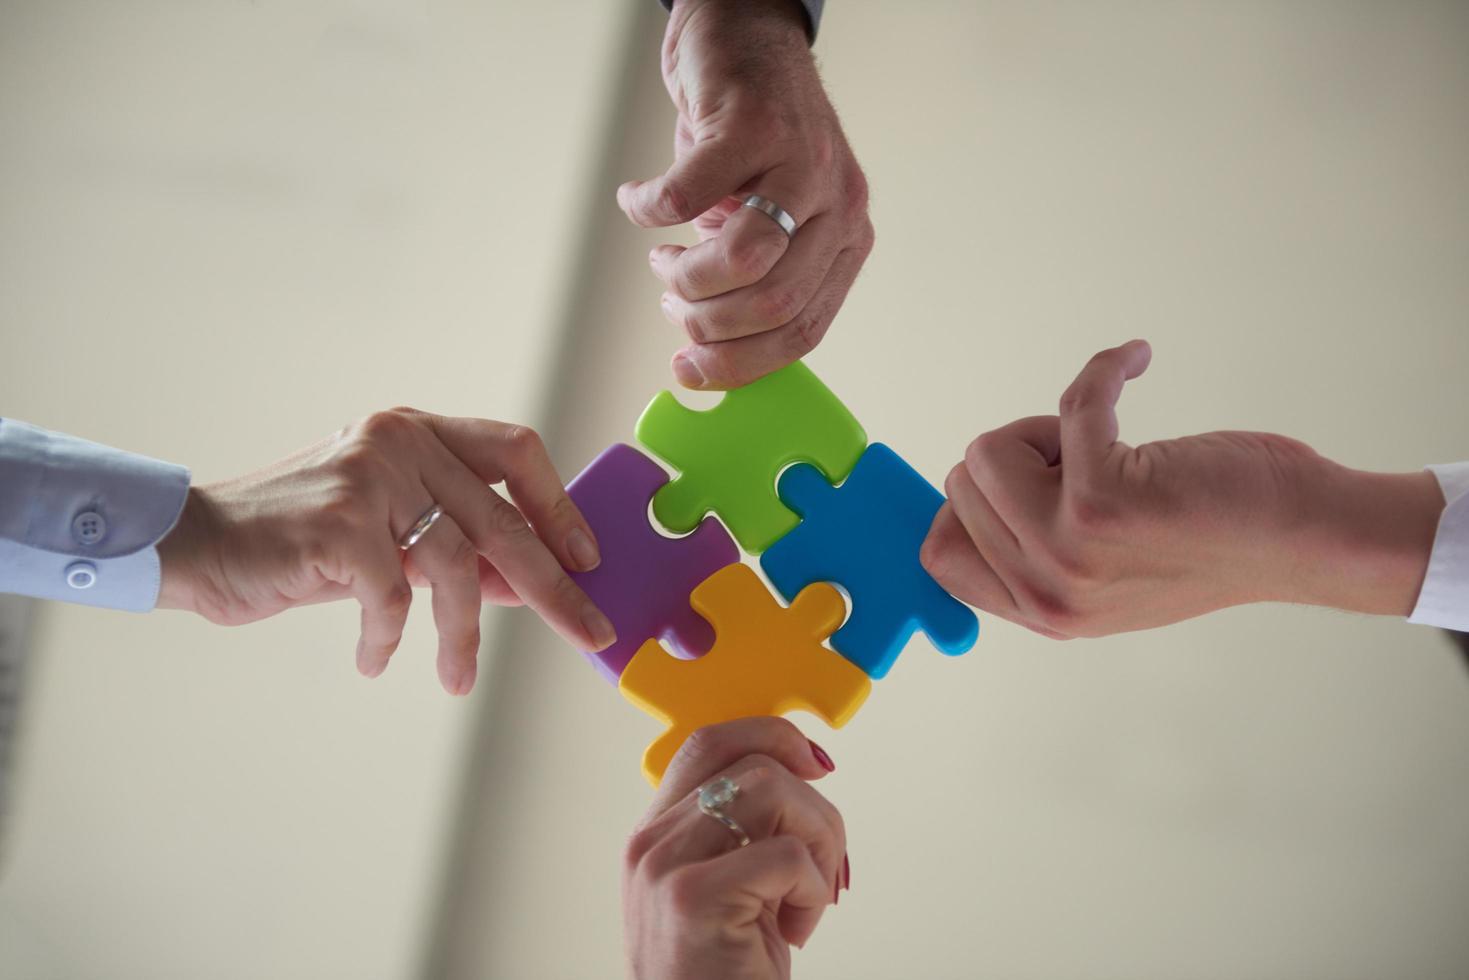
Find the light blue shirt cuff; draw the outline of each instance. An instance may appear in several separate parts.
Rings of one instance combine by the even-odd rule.
[[[130,611],[148,611],[156,605],[160,583],[160,567],[156,544],[172,529],[184,505],[190,481],[189,469],[8,419],[0,419],[0,591]]]

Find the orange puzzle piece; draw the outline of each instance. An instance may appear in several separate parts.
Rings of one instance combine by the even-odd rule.
[[[871,691],[871,681],[865,672],[822,643],[842,624],[846,605],[835,587],[819,582],[801,591],[789,608],[783,606],[747,564],[732,564],[715,573],[695,588],[689,598],[694,609],[714,626],[716,640],[709,652],[694,660],[675,659],[654,639],[642,644],[620,677],[619,688],[628,700],[669,726],[644,752],[643,773],[656,787],[677,750],[692,732],[704,726],[743,717],[784,714],[793,710],[809,710],[837,729],[853,716]]]

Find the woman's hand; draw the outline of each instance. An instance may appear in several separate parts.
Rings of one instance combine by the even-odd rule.
[[[1346,469],[1287,436],[1248,432],[1215,432],[1132,447],[1120,441],[1116,405],[1126,382],[1144,373],[1152,354],[1146,342],[1135,341],[1094,355],[1060,399],[1060,415],[1025,418],[976,438],[946,481],[948,500],[933,523],[922,553],[925,568],[948,590],[973,605],[1052,637],[1097,636],[1164,625],[1227,606],[1256,601],[1299,602],[1372,613],[1409,615],[1422,583],[1444,499],[1432,473],[1378,474]]]
[[[762,717],[737,720],[696,731],[671,763],[653,803],[631,837],[626,852],[623,891],[625,939],[633,977],[642,980],[785,978],[790,976],[790,945],[804,946],[816,928],[824,910],[850,882],[844,823],[837,809],[807,783],[835,770],[830,758],[786,720]],[[739,786],[738,795],[723,810],[742,827],[752,843],[741,848],[730,829],[697,807],[698,788],[722,776]]]
[[[213,622],[232,626],[265,618],[294,606],[354,596],[363,607],[356,666],[368,678],[382,673],[400,640],[415,585],[430,585],[439,637],[438,674],[451,694],[466,694],[475,683],[481,601],[529,605],[569,641],[585,650],[600,650],[615,639],[611,624],[562,569],[593,569],[601,560],[590,529],[568,496],[536,433],[528,427],[475,419],[442,417],[398,407],[375,414],[263,471],[191,490],[177,527],[158,545],[163,570],[159,606],[192,610]],[[406,552],[398,547],[403,535],[437,503],[444,515]],[[504,482],[514,505],[489,486]]]

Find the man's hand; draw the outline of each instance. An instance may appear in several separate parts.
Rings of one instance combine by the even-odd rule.
[[[353,597],[363,606],[356,666],[368,678],[381,674],[399,643],[415,585],[430,585],[439,637],[438,674],[450,694],[467,694],[475,681],[481,601],[529,605],[569,641],[584,650],[600,650],[615,639],[611,624],[562,569],[590,570],[600,559],[590,528],[565,492],[537,434],[527,427],[477,419],[448,418],[401,408],[375,414],[330,438],[257,473],[191,490],[177,527],[158,545],[163,570],[159,606],[192,610],[217,624],[234,625],[263,619],[293,606]],[[407,552],[398,547],[403,535],[437,503],[444,513]],[[489,485],[504,482],[514,505]]]
[[[695,246],[659,245],[650,254],[651,267],[667,287],[662,304],[666,317],[686,330],[691,344],[676,353],[672,369],[686,387],[720,389],[741,386],[804,356],[820,342],[874,244],[867,212],[867,185],[823,88],[808,47],[804,14],[794,0],[676,0],[669,22],[662,52],[663,77],[678,112],[674,165],[661,177],[624,184],[618,191],[619,205],[637,225],[659,228],[694,221],[701,241]],[[791,239],[771,217],[739,204],[750,193],[768,198],[795,217],[799,229]]]
[[[1097,636],[1167,624],[1223,607],[1260,600],[1307,603],[1371,613],[1409,615],[1421,585],[1444,500],[1432,473],[1373,474],[1340,467],[1294,439],[1264,433],[1218,432],[1132,447],[1118,441],[1117,403],[1126,381],[1142,375],[1152,355],[1146,342],[1135,341],[1094,356],[1061,398],[1060,415],[1024,418],[976,438],[945,484],[949,499],[934,521],[922,554],[925,566],[943,586],[967,602],[1051,637]]]

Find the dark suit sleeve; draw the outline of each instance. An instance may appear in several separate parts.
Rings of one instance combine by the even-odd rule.
[[[825,0],[799,0],[807,18],[807,31],[809,40],[814,43],[824,8]],[[673,0],[659,0],[666,9],[672,9]]]

